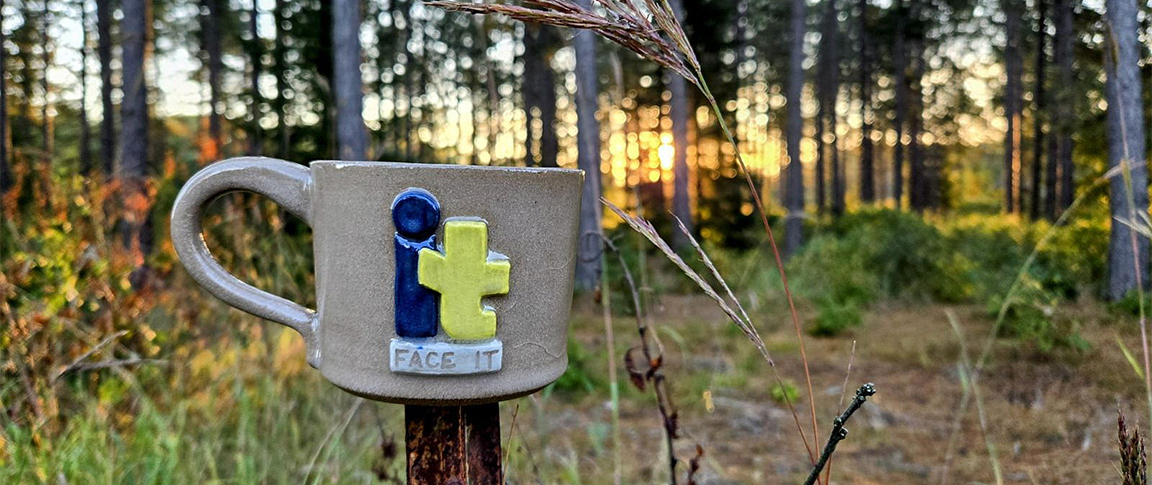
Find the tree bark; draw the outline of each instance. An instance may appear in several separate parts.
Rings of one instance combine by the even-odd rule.
[[[222,125],[220,111],[222,107],[220,79],[223,69],[222,49],[219,25],[221,19],[220,0],[201,0],[207,12],[201,15],[201,31],[209,88],[209,138],[210,146],[202,148],[201,158],[205,161],[214,161],[221,158],[222,140]]]
[[[524,67],[522,90],[524,102],[526,125],[526,155],[525,166],[557,166],[558,142],[554,125],[556,113],[555,76],[550,66],[551,55],[555,47],[556,35],[553,27],[534,24],[525,24],[523,61]]]
[[[362,115],[362,102],[363,95],[360,66],[361,62],[361,48],[359,38],[361,23],[361,3],[357,0],[335,0],[332,5],[333,27],[333,43],[337,133],[337,143],[339,158],[343,160],[366,160],[366,133]]]
[[[1035,69],[1035,83],[1033,93],[1033,100],[1035,104],[1033,115],[1034,128],[1033,133],[1033,157],[1031,171],[1031,185],[1029,213],[1031,220],[1038,220],[1041,216],[1041,201],[1043,164],[1046,139],[1044,128],[1044,122],[1046,118],[1046,107],[1045,88],[1047,55],[1045,51],[1047,38],[1046,28],[1047,18],[1047,0],[1037,0],[1038,20]]]
[[[7,49],[3,47],[6,41],[6,34],[0,28],[0,196],[4,195],[13,185],[10,157],[11,153],[9,121],[7,99]],[[4,13],[5,1],[0,0],[0,26],[5,19]]]
[[[1059,69],[1060,88],[1057,106],[1057,148],[1059,179],[1059,189],[1052,192],[1053,202],[1049,217],[1055,220],[1060,212],[1069,208],[1074,198],[1073,131],[1075,124],[1074,96],[1075,74],[1073,70],[1075,33],[1073,23],[1073,0],[1057,0],[1057,26],[1055,52]]]
[[[904,187],[904,130],[908,107],[907,64],[907,48],[906,43],[907,29],[906,10],[903,0],[896,0],[896,30],[893,48],[893,66],[895,73],[895,99],[894,128],[896,136],[896,142],[893,148],[893,196],[896,208],[901,209]]]
[[[78,153],[80,165],[79,169],[82,176],[89,176],[93,167],[91,153],[90,127],[86,101],[88,91],[87,66],[89,47],[88,11],[87,2],[82,0],[79,5],[81,16],[82,39],[80,49],[80,101],[78,114],[80,119],[80,136]]]
[[[49,26],[52,22],[50,18],[51,14],[49,0],[43,0],[42,10],[39,21],[41,48],[41,67],[42,71],[40,76],[41,90],[43,98],[41,106],[41,135],[42,149],[41,156],[44,172],[45,202],[50,205],[50,201],[52,185],[51,180],[52,160],[54,156],[54,133],[52,119],[50,115],[51,102],[50,98],[51,90],[48,73],[52,62],[52,56],[51,39],[49,33]]]
[[[116,174],[121,186],[121,194],[124,212],[123,243],[130,252],[139,275],[144,268],[147,247],[145,231],[150,205],[146,188],[146,177],[148,170],[148,122],[145,73],[146,39],[146,20],[149,15],[148,0],[122,0],[123,19],[121,23],[123,98],[121,104],[122,127],[121,132],[121,155]]]
[[[263,132],[260,123],[263,116],[263,108],[264,100],[260,90],[260,78],[263,72],[263,53],[262,42],[259,36],[259,9],[258,0],[252,0],[250,12],[249,27],[251,37],[249,59],[250,67],[251,111],[251,124],[249,136],[249,154],[255,156],[263,153]]]
[[[100,65],[102,118],[100,129],[100,146],[102,171],[106,177],[110,177],[114,174],[116,152],[115,107],[113,103],[112,93],[115,88],[112,79],[112,46],[113,42],[111,30],[113,11],[112,0],[96,0],[97,28],[97,54]]]
[[[798,251],[803,241],[802,230],[804,214],[804,193],[803,170],[800,154],[800,145],[802,140],[803,122],[800,104],[804,82],[803,58],[806,6],[805,0],[792,0],[790,16],[790,47],[788,80],[786,90],[787,118],[786,125],[786,139],[788,162],[786,173],[785,204],[787,212],[785,227],[785,254],[790,256]]]
[[[1005,25],[1006,39],[1004,54],[1005,58],[1006,80],[1003,103],[1007,126],[1004,142],[1004,165],[1005,211],[1009,213],[1019,213],[1020,191],[1021,148],[1022,116],[1022,66],[1020,44],[1020,28],[1021,8],[1017,0],[1003,0],[1002,7],[1006,17]]]
[[[116,145],[115,132],[115,107],[113,103],[112,94],[115,87],[112,80],[112,43],[111,28],[113,12],[112,0],[96,0],[97,26],[97,53],[100,65],[102,118],[100,129],[100,145],[102,169],[106,177],[111,177],[115,169]]]
[[[412,161],[414,155],[413,142],[412,113],[414,109],[413,105],[416,98],[413,78],[418,62],[413,52],[408,49],[408,45],[415,27],[414,21],[411,16],[411,5],[409,1],[397,0],[400,10],[407,28],[403,29],[400,41],[400,50],[405,56],[406,60],[403,78],[403,90],[406,103],[406,107],[400,131],[404,139],[404,161]]]
[[[1139,221],[1139,214],[1148,214],[1147,169],[1143,164],[1145,160],[1145,136],[1142,103],[1140,68],[1141,47],[1137,20],[1139,9],[1136,0],[1106,0],[1106,19],[1108,26],[1105,45],[1107,49],[1105,54],[1108,139],[1108,158],[1110,170],[1128,164],[1125,175],[1111,178],[1109,203],[1112,217],[1109,256],[1109,283],[1107,296],[1114,301],[1124,297],[1128,293],[1142,288],[1148,277],[1148,240],[1118,220]]]
[[[287,79],[287,62],[286,58],[287,52],[285,41],[287,33],[284,27],[287,21],[286,14],[286,0],[276,0],[273,13],[274,21],[276,29],[273,50],[274,63],[275,69],[274,74],[276,85],[277,95],[272,107],[276,114],[278,126],[278,153],[280,158],[285,159],[289,158],[291,146],[289,126],[286,119],[287,107],[287,95],[290,89]]]
[[[829,19],[826,33],[828,41],[826,82],[827,86],[826,99],[828,107],[826,114],[827,129],[830,134],[831,176],[831,211],[833,215],[838,217],[845,212],[845,191],[844,168],[842,164],[838,134],[838,117],[837,108],[840,85],[840,48],[841,36],[839,31],[838,12],[836,5],[836,0],[825,0],[827,4],[826,18]]]
[[[820,42],[818,53],[816,81],[817,113],[814,138],[816,148],[815,175],[814,189],[816,193],[817,214],[823,214],[826,209],[827,189],[826,183],[828,176],[826,169],[828,162],[826,136],[829,120],[829,112],[834,119],[835,108],[832,91],[834,87],[832,82],[834,65],[833,52],[836,39],[837,24],[835,0],[823,0],[824,11],[820,23]],[[834,136],[835,126],[831,130]]]
[[[674,148],[673,173],[673,189],[672,212],[680,220],[690,232],[694,230],[689,194],[690,177],[687,159],[689,114],[690,106],[686,80],[679,75],[670,71],[666,71],[669,78],[670,100],[670,114],[672,125]],[[690,248],[689,238],[679,230],[673,230],[673,244],[678,251]],[[668,0],[677,18],[683,23],[685,14],[682,0]]]
[[[918,212],[923,211],[927,205],[928,186],[926,160],[922,137],[924,124],[924,105],[922,83],[925,70],[925,47],[923,38],[916,38],[912,43],[910,50],[912,54],[913,73],[910,79],[909,147],[908,145],[910,166],[909,189],[909,204],[912,209]]]
[[[874,150],[872,136],[872,91],[871,52],[872,48],[871,43],[870,29],[868,21],[868,0],[859,0],[858,24],[859,32],[859,51],[860,61],[859,74],[861,105],[861,149],[860,172],[860,197],[862,202],[867,204],[875,202],[875,181]]]
[[[576,267],[576,283],[578,288],[586,290],[594,289],[600,282],[601,216],[600,125],[596,118],[598,107],[598,76],[595,38],[592,31],[578,30],[572,40],[576,56],[576,93],[578,165],[585,173],[583,185],[579,231],[579,255]],[[578,0],[583,8],[591,8],[591,0]]]
[[[498,73],[494,63],[487,62],[485,73],[485,83],[487,91],[486,105],[488,132],[488,140],[489,164],[493,164],[497,161],[496,154],[497,136],[500,130],[501,120],[497,82]],[[477,28],[481,42],[480,46],[485,55],[486,60],[489,47],[489,32],[486,26],[482,21],[477,21]],[[486,17],[477,17],[481,20]]]

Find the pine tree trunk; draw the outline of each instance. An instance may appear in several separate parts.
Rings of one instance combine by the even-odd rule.
[[[908,108],[907,63],[907,48],[906,43],[907,29],[906,10],[903,0],[896,0],[896,30],[893,49],[893,60],[895,75],[895,101],[894,128],[896,136],[896,142],[893,149],[893,196],[896,208],[901,209],[904,189],[904,131]]]
[[[690,106],[687,82],[684,78],[670,71],[666,71],[669,78],[669,86],[671,95],[670,106],[674,147],[673,174],[673,189],[672,212],[685,226],[690,231],[694,230],[689,194],[690,176],[687,162],[688,130]],[[673,233],[673,243],[677,250],[688,249],[690,244],[687,236],[677,229]],[[683,21],[685,15],[682,0],[669,0],[670,5],[679,20]]]
[[[412,120],[413,102],[415,98],[413,94],[413,80],[416,59],[413,53],[408,50],[408,44],[415,26],[411,17],[411,4],[407,1],[397,0],[406,26],[402,31],[400,38],[400,51],[404,53],[407,59],[403,76],[403,95],[406,99],[404,117],[401,124],[400,133],[404,140],[404,160],[409,162],[413,160],[412,139]]]
[[[819,49],[817,84],[818,109],[815,136],[817,157],[815,166],[816,178],[815,184],[817,208],[818,213],[823,213],[826,206],[826,181],[829,177],[829,171],[833,187],[833,211],[835,211],[836,166],[829,168],[829,159],[836,159],[837,143],[827,141],[836,137],[836,111],[838,61],[836,54],[836,45],[839,41],[837,12],[835,0],[824,0],[824,10],[821,22],[821,37]]]
[[[1148,240],[1117,220],[1140,221],[1139,216],[1148,212],[1148,182],[1145,161],[1145,136],[1142,103],[1140,65],[1141,46],[1137,21],[1139,10],[1136,0],[1106,0],[1106,15],[1112,42],[1106,42],[1105,64],[1107,79],[1106,84],[1109,168],[1114,169],[1128,163],[1126,175],[1111,178],[1109,202],[1112,217],[1109,256],[1109,283],[1107,296],[1114,301],[1146,285],[1148,276]]]
[[[526,125],[525,166],[556,166],[557,162],[558,144],[554,125],[556,109],[555,78],[549,62],[554,45],[556,35],[552,27],[527,23],[524,28],[524,45],[523,62],[524,70],[521,89],[524,101]]]
[[[278,145],[278,156],[283,159],[289,158],[291,146],[289,126],[286,119],[287,107],[287,94],[290,89],[287,79],[287,67],[285,39],[287,35],[283,25],[287,22],[285,7],[286,0],[276,0],[273,15],[276,27],[273,53],[275,70],[274,75],[276,84],[277,96],[273,106],[277,119],[279,140]]]
[[[1073,70],[1075,33],[1073,23],[1073,9],[1074,4],[1072,0],[1057,0],[1057,27],[1055,51],[1059,68],[1060,90],[1060,99],[1056,106],[1058,122],[1057,147],[1059,178],[1059,189],[1053,191],[1053,198],[1058,197],[1058,204],[1055,200],[1050,216],[1054,221],[1060,212],[1069,208],[1074,200],[1073,129],[1075,125],[1074,96],[1075,74]]]
[[[40,15],[40,38],[42,51],[40,81],[43,98],[41,106],[41,137],[42,146],[41,159],[45,177],[43,181],[45,189],[45,202],[50,205],[50,201],[52,185],[51,180],[52,160],[54,156],[54,138],[53,121],[50,115],[51,107],[50,93],[51,87],[48,73],[51,67],[52,55],[51,39],[49,35],[49,25],[53,22],[50,18],[51,14],[49,0],[43,0],[43,9]]]
[[[82,1],[79,6],[81,13],[81,19],[82,39],[80,49],[80,100],[78,113],[80,120],[80,136],[78,153],[80,165],[79,169],[82,176],[89,176],[92,170],[92,164],[90,140],[90,127],[87,107],[88,79],[87,63],[88,59],[89,45],[88,11],[86,2]]]
[[[793,255],[798,251],[803,241],[802,230],[804,214],[804,193],[803,170],[800,154],[800,149],[804,122],[800,105],[804,83],[803,56],[806,10],[805,0],[792,0],[790,16],[790,46],[788,80],[786,90],[787,116],[786,127],[786,139],[788,162],[786,173],[785,204],[787,212],[785,227],[785,255]]]
[[[115,174],[120,181],[124,212],[123,243],[131,253],[138,270],[143,268],[147,249],[144,234],[150,205],[146,191],[146,178],[148,170],[148,121],[145,74],[146,36],[146,20],[149,14],[147,0],[122,0],[123,19],[121,23],[123,98],[121,104],[122,127],[121,132],[121,158]]]
[[[332,7],[333,26],[334,86],[334,95],[336,103],[336,135],[339,158],[343,160],[366,160],[366,133],[362,115],[363,90],[360,72],[361,56],[361,48],[359,38],[361,23],[361,5],[359,0],[334,0]]]
[[[834,216],[841,216],[845,210],[845,187],[844,168],[841,157],[838,134],[838,116],[837,109],[840,86],[840,44],[842,40],[839,30],[838,13],[836,6],[836,0],[825,0],[828,2],[826,15],[830,20],[826,34],[829,41],[827,53],[828,58],[827,71],[827,129],[830,134],[831,174],[831,211]]]
[[[201,33],[207,71],[209,91],[209,136],[210,146],[203,149],[201,157],[204,161],[215,161],[221,158],[222,151],[221,91],[220,85],[223,68],[222,50],[219,24],[221,19],[220,2],[225,0],[202,0],[207,13],[201,16]]]
[[[825,172],[825,156],[826,148],[824,138],[828,105],[826,80],[827,76],[827,59],[825,42],[822,34],[820,48],[818,52],[817,79],[816,93],[817,109],[814,137],[816,158],[814,166],[814,185],[816,208],[816,213],[821,216],[826,210],[826,185],[827,176]]]
[[[540,139],[540,148],[541,158],[539,164],[543,167],[558,167],[559,147],[555,124],[556,120],[556,106],[557,100],[555,75],[549,64],[550,57],[549,55],[545,63],[546,68],[541,74],[541,113],[540,119],[542,127]]]
[[[485,72],[485,81],[487,92],[487,101],[486,108],[488,116],[488,139],[489,163],[493,165],[496,161],[496,154],[497,136],[500,130],[501,118],[497,80],[498,73],[494,63],[488,62]],[[488,53],[489,43],[488,31],[482,22],[477,22],[477,28],[480,35],[482,52]]]
[[[593,32],[585,30],[575,31],[572,41],[576,56],[576,92],[578,167],[585,172],[583,187],[579,228],[579,248],[576,269],[576,283],[578,288],[588,290],[595,288],[600,283],[601,218],[600,125],[596,118],[598,107],[598,83],[596,46]],[[591,9],[591,0],[580,0],[580,6]]]
[[[870,29],[868,21],[868,0],[859,0],[858,24],[859,32],[859,64],[861,106],[860,110],[861,122],[860,196],[862,202],[867,204],[875,202],[875,182],[874,149],[872,137],[872,91],[871,52],[872,48],[871,43]]]
[[[1005,211],[1009,213],[1019,213],[1020,185],[1022,115],[1022,67],[1020,41],[1020,30],[1021,10],[1017,0],[1003,0],[1002,7],[1006,17],[1005,24],[1006,39],[1005,54],[1006,83],[1003,102],[1007,125],[1004,142],[1004,167]]]
[[[1046,139],[1043,123],[1046,117],[1045,80],[1047,59],[1045,49],[1047,38],[1046,30],[1047,16],[1047,0],[1036,0],[1036,6],[1039,15],[1038,19],[1035,70],[1034,76],[1035,82],[1033,97],[1035,108],[1033,115],[1034,130],[1033,135],[1033,157],[1031,171],[1031,186],[1029,215],[1032,220],[1038,220],[1041,216],[1041,197],[1044,150]]]
[[[249,154],[255,156],[263,153],[263,132],[260,123],[263,116],[263,108],[264,100],[260,90],[260,80],[263,70],[263,55],[262,42],[259,36],[259,9],[258,0],[252,0],[250,12],[249,25],[251,40],[251,45],[249,57],[250,69],[250,75],[251,103],[249,107],[251,111],[251,124],[249,136]]]
[[[909,141],[908,151],[910,164],[909,191],[909,206],[918,213],[926,208],[927,188],[925,155],[922,140],[922,135],[924,123],[924,104],[922,86],[925,64],[924,41],[921,37],[912,41],[910,51],[912,55],[913,73],[910,79]],[[919,10],[914,7],[913,11]]]
[[[111,177],[115,170],[116,145],[115,132],[115,108],[113,102],[112,94],[115,87],[112,80],[112,45],[111,28],[113,12],[112,0],[96,0],[97,26],[98,43],[97,50],[100,66],[102,118],[100,129],[100,145],[102,169],[106,177]]]
[[[7,99],[7,49],[0,48],[0,196],[4,195],[13,185],[10,157],[11,153],[9,121]],[[5,18],[4,14],[5,0],[0,0],[0,26],[4,23]],[[6,34],[0,28],[0,47],[6,43]]]

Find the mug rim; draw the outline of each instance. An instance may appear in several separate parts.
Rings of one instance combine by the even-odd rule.
[[[465,165],[446,163],[421,163],[374,161],[317,160],[316,160],[308,163],[308,167],[341,167],[345,166],[360,167],[421,168],[453,170],[502,171],[529,173],[549,173],[572,174],[581,174],[585,171],[579,169],[556,167],[537,167],[503,166]]]

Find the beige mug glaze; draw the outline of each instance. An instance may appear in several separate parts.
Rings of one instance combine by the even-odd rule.
[[[307,343],[308,362],[339,388],[370,399],[409,404],[472,404],[504,400],[535,392],[557,379],[567,367],[566,343],[577,243],[582,171],[569,169],[494,167],[368,162],[316,161],[307,166],[268,158],[244,157],[214,163],[194,175],[179,193],[172,212],[171,231],[174,246],[188,273],[211,294],[239,310],[289,326],[301,334]],[[443,220],[458,217],[478,218],[488,222],[488,248],[507,256],[511,263],[508,294],[483,298],[497,313],[497,336],[504,348],[502,368],[494,373],[463,375],[418,375],[390,371],[388,343],[396,337],[394,321],[394,228],[390,207],[396,195],[409,188],[423,188],[439,199]],[[247,190],[267,196],[313,227],[317,309],[311,309],[248,285],[226,271],[210,254],[202,236],[201,215],[206,204],[223,193]]]

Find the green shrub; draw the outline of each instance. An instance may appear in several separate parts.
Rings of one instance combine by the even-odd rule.
[[[1033,346],[1042,353],[1047,353],[1057,349],[1068,349],[1076,351],[1087,351],[1090,347],[1089,343],[1080,336],[1078,322],[1067,318],[1059,313],[1059,296],[1043,288],[1040,282],[1027,278],[1013,297],[1004,315],[1004,319],[999,331],[999,336],[1015,339]],[[988,313],[993,318],[997,318],[1004,301],[1002,296],[995,296],[988,301]]]
[[[895,298],[903,297],[939,299],[952,301],[969,297],[970,285],[966,272],[960,271],[968,264],[953,253],[941,231],[916,214],[886,209],[865,209],[845,216],[831,226],[832,233],[857,244],[855,249],[864,259],[866,267],[874,274],[883,295]]]
[[[796,402],[799,396],[799,388],[790,380],[786,379],[786,380],[772,384],[770,391],[770,396],[773,401],[779,404],[782,404],[786,402]]]
[[[569,364],[564,373],[549,388],[549,392],[553,391],[572,394],[579,393],[593,393],[598,385],[598,380],[594,377],[597,372],[592,366],[593,355],[582,345],[578,339],[570,335],[567,344]]]
[[[1146,314],[1152,310],[1149,306],[1151,301],[1152,293],[1140,293],[1136,291],[1131,291],[1122,298],[1109,304],[1109,309],[1114,312],[1134,316],[1140,316],[1141,298],[1143,299],[1143,306]]]
[[[827,299],[816,302],[817,314],[813,324],[809,331],[813,336],[830,336],[838,334],[847,329],[858,326],[862,323],[863,313],[860,305],[853,300],[841,301]]]
[[[840,302],[850,301],[865,305],[874,301],[880,294],[878,290],[880,283],[871,266],[872,261],[866,249],[866,243],[862,234],[853,233],[843,237],[832,237],[822,236],[814,238],[799,254],[789,260],[787,269],[792,279],[793,288],[802,295],[810,299],[825,299]]]

